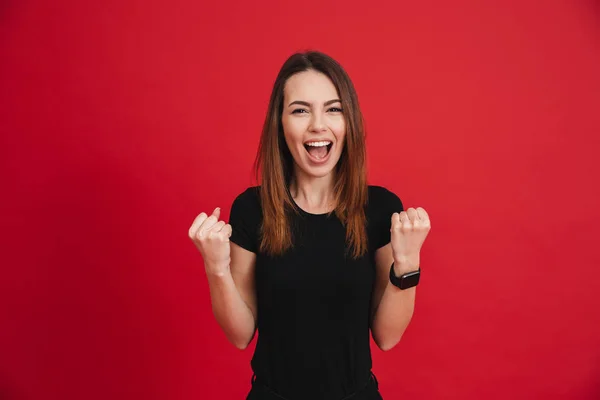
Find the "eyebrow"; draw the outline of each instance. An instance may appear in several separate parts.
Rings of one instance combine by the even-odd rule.
[[[309,107],[311,106],[311,104],[305,101],[303,101],[297,100],[292,102],[287,106],[289,107],[295,104],[301,105]],[[327,106],[331,104],[339,102],[340,104],[342,100],[338,99],[333,99],[324,103],[324,106]]]

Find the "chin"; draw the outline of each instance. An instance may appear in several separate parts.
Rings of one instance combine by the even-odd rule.
[[[315,178],[322,178],[326,177],[335,172],[336,167],[339,162],[340,156],[336,157],[333,157],[326,163],[322,165],[314,165],[308,160],[302,160],[302,164],[296,163],[298,168],[301,170],[304,175]]]

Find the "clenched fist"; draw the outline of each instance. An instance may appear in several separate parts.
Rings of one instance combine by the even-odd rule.
[[[203,212],[196,217],[189,230],[189,236],[200,252],[203,258],[207,274],[213,274],[220,275],[229,271],[230,261],[230,246],[229,239],[232,233],[232,227],[223,221],[219,221],[220,212],[220,208],[217,207],[210,216]]]
[[[431,228],[431,222],[428,214],[422,207],[415,208],[409,208],[408,210],[393,214],[391,220],[391,242],[396,272],[404,272],[403,269],[411,270],[419,266],[420,252],[422,246]]]

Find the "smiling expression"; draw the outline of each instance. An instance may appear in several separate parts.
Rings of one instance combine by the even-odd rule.
[[[341,101],[334,85],[330,79],[322,73],[313,70],[309,70],[292,75],[287,81],[284,88],[282,119],[283,130],[286,143],[293,157],[296,171],[314,177],[323,177],[331,173],[341,157],[344,144],[346,127]]]

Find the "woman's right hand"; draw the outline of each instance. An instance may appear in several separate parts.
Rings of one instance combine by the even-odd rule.
[[[229,272],[230,262],[230,246],[229,239],[232,233],[232,227],[223,221],[219,221],[220,212],[220,208],[217,207],[210,216],[203,212],[197,216],[189,229],[189,236],[202,255],[204,262],[207,274],[220,275]]]

